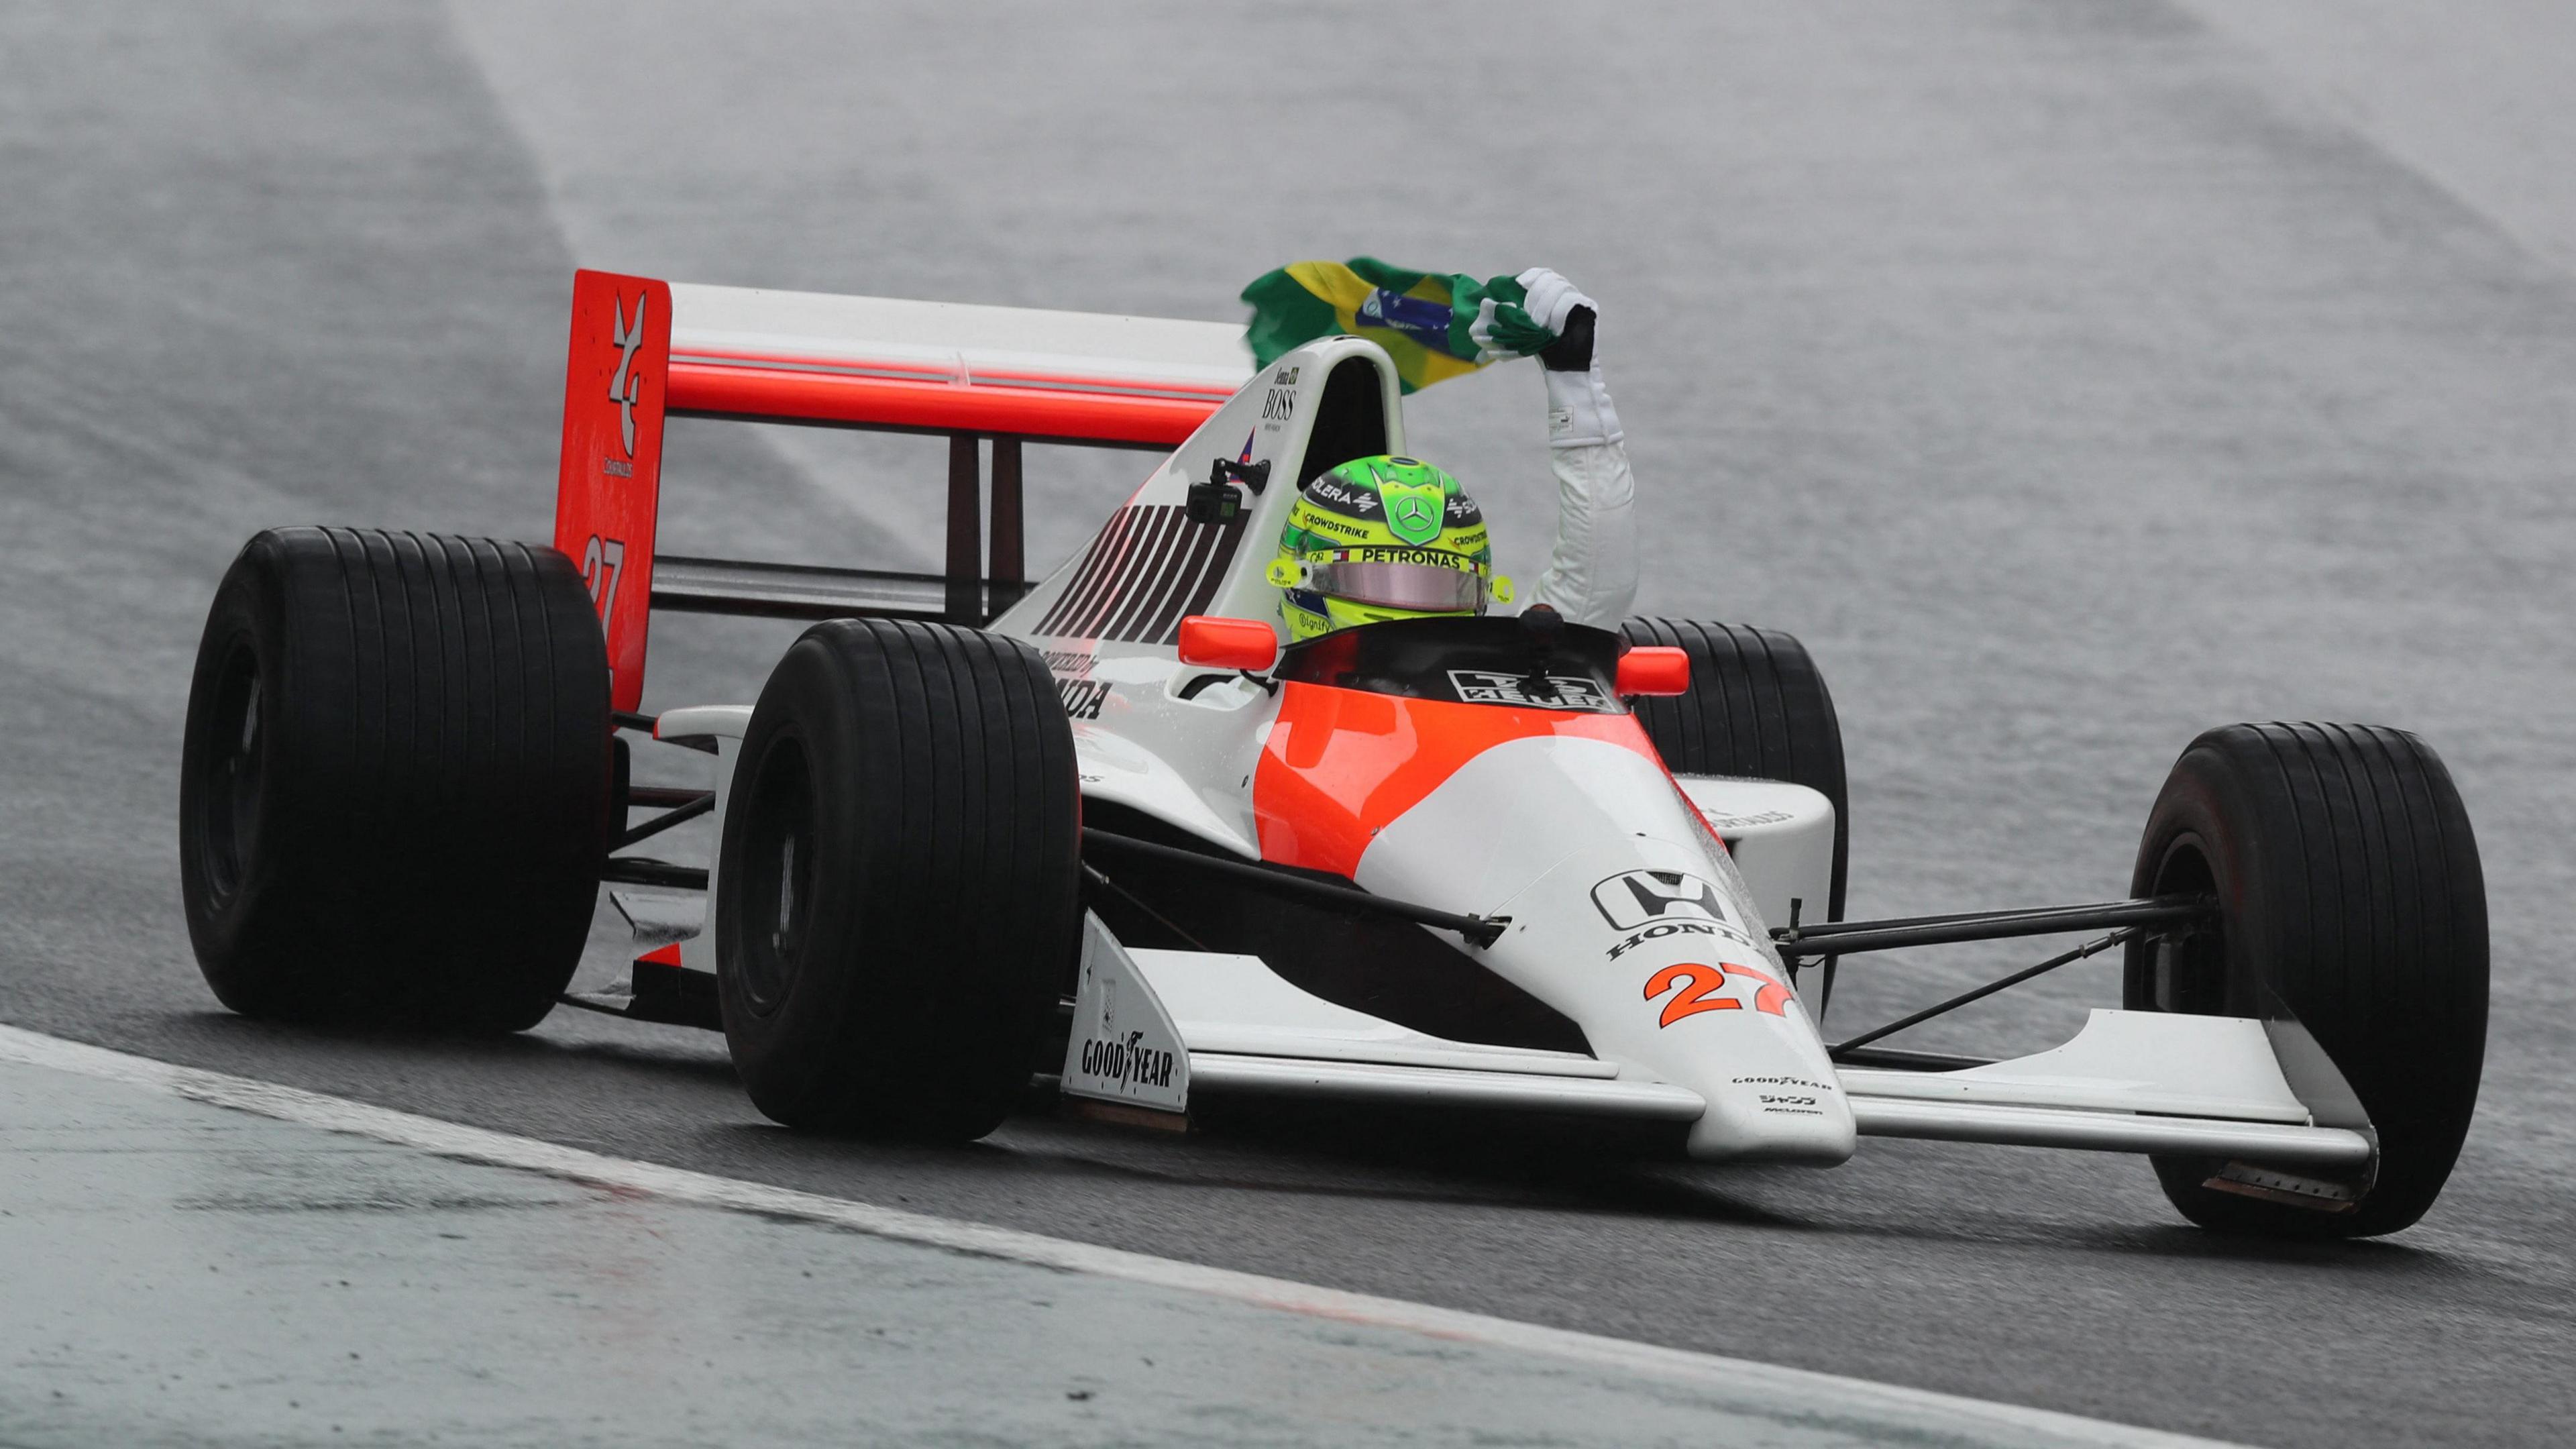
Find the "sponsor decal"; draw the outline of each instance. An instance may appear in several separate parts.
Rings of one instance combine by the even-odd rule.
[[[1443,549],[1365,544],[1332,550],[1329,559],[1334,562],[1399,563],[1429,566],[1471,572],[1479,567],[1470,555]]]
[[[1282,366],[1275,371],[1272,379],[1274,383],[1285,385],[1294,385],[1298,380],[1300,370],[1298,366]]]
[[[1777,1087],[1813,1093],[1831,1094],[1839,1089],[1835,1084],[1787,1076],[1739,1076],[1732,1079],[1732,1084]]]
[[[1597,882],[1591,892],[1596,908],[1614,929],[1626,931],[1666,922],[1692,920],[1739,926],[1714,884],[1697,875],[1678,871],[1643,869],[1622,872]]]
[[[1443,350],[1447,348],[1453,308],[1446,303],[1410,297],[1386,288],[1376,288],[1356,309],[1355,319],[1360,325],[1386,328],[1406,335],[1428,347]]]
[[[1286,422],[1293,418],[1296,396],[1293,390],[1275,387],[1266,390],[1261,416],[1264,421]]]
[[[1563,710],[1611,713],[1619,711],[1617,702],[1603,694],[1595,683],[1582,677],[1521,675],[1498,671],[1450,670],[1448,676],[1461,702],[1513,705]]]
[[[1325,475],[1306,485],[1303,495],[1308,502],[1337,510],[1354,517],[1369,518],[1383,516],[1383,500],[1375,489],[1355,489],[1336,477]]]
[[[1748,946],[1755,944],[1750,935],[1732,926],[1696,920],[1675,920],[1655,923],[1625,935],[1611,946],[1605,954],[1605,959],[1615,961],[1638,946],[1654,941],[1683,936],[1722,936]]]
[[[1786,1076],[1742,1076],[1732,1079],[1734,1084],[1753,1086],[1766,1089],[1756,1093],[1762,1112],[1791,1115],[1825,1115],[1819,1102],[1839,1089],[1833,1084]]]
[[[1330,515],[1309,510],[1297,524],[1311,533],[1329,533],[1355,538],[1365,538],[1369,530],[1361,525],[1345,522]]]
[[[1772,811],[1746,816],[1709,815],[1704,817],[1712,827],[1721,830],[1739,830],[1750,827],[1793,821],[1797,817],[1787,812]]]
[[[1751,1005],[1759,1013],[1784,1017],[1792,993],[1775,978],[1755,968],[1734,963],[1679,963],[1659,969],[1647,980],[1643,995],[1648,1002],[1669,995],[1659,1017],[1659,1028],[1668,1028],[1687,1017],[1705,1012],[1745,1009],[1745,1002],[1734,997],[1717,995],[1732,978],[1755,982]]]
[[[645,339],[645,315],[649,293],[639,292],[637,310],[631,328],[624,317],[621,299],[612,296],[612,345],[620,350],[619,362],[610,379],[607,395],[618,404],[622,446],[629,458],[634,456],[635,430],[633,411],[641,396],[641,376],[633,368],[634,357]],[[624,475],[632,476],[629,468]]]
[[[1427,542],[1439,533],[1442,510],[1437,500],[1425,493],[1409,493],[1397,494],[1389,500],[1388,513],[1389,526],[1404,540],[1415,543]]]
[[[1140,1046],[1143,1031],[1128,1031],[1121,1040],[1086,1037],[1079,1052],[1082,1072],[1122,1087],[1170,1087],[1175,1066],[1175,1052]]]
[[[1090,679],[1096,656],[1093,650],[1086,648],[1060,648],[1041,651],[1041,657],[1056,679],[1062,706],[1070,720],[1096,720],[1110,689],[1109,682]]]
[[[1237,461],[1242,464],[1249,465],[1252,461],[1253,450],[1258,434],[1258,429],[1248,431],[1247,438]]]

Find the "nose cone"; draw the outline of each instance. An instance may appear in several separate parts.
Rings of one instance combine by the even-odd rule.
[[[1360,860],[1357,881],[1371,891],[1512,918],[1512,925],[1479,960],[1578,1023],[1599,1058],[1619,1064],[1622,1077],[1666,1082],[1696,1091],[1709,1105],[1688,1139],[1694,1157],[1830,1164],[1849,1158],[1855,1142],[1853,1119],[1814,1023],[1803,1008],[1734,867],[1651,756],[1608,740],[1533,737],[1501,744],[1479,755],[1377,835]]]

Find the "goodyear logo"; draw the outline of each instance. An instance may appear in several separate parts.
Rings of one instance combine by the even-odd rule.
[[[1129,1031],[1124,1040],[1085,1038],[1081,1054],[1081,1070],[1088,1075],[1124,1086],[1169,1088],[1176,1065],[1174,1052],[1140,1046],[1142,1031]]]

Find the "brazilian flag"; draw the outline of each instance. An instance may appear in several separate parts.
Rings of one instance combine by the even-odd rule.
[[[1523,310],[1526,291],[1512,275],[1479,281],[1464,274],[1425,274],[1364,257],[1344,262],[1300,261],[1266,274],[1242,290],[1241,299],[1254,309],[1247,335],[1259,368],[1319,336],[1356,335],[1380,344],[1394,360],[1404,394],[1473,371],[1489,362],[1536,353],[1556,339]]]

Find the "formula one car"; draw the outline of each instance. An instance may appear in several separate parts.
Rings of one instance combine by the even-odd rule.
[[[2152,807],[2127,897],[2103,903],[1870,922],[1842,921],[1848,816],[1839,723],[1808,652],[1777,631],[1657,620],[1589,629],[1544,611],[1368,624],[1283,647],[1270,544],[1301,485],[1343,461],[1403,450],[1404,418],[1389,356],[1363,337],[1321,339],[1253,372],[1238,327],[683,285],[583,271],[576,277],[554,542],[549,547],[347,528],[281,528],[252,537],[218,590],[197,662],[183,754],[182,863],[191,940],[216,996],[259,1017],[523,1030],[559,1002],[721,1030],[758,1109],[790,1126],[971,1140],[994,1129],[1040,1077],[1100,1113],[1171,1125],[1217,1099],[1295,1098],[1654,1123],[1693,1158],[1835,1165],[1867,1134],[2144,1153],[2183,1214],[2210,1227],[2301,1235],[2381,1234],[2415,1222],[2439,1193],[2462,1141],[2480,1074],[2487,968],[2483,890],[2468,818],[2432,749],[2390,728],[2236,724],[2193,741]],[[938,577],[658,555],[663,434],[674,416],[940,432],[950,437],[947,571]],[[2124,999],[2053,1050],[2000,1062],[1903,1051],[1883,1037],[1991,991],[2112,947],[2125,953]],[[1838,959],[1891,948],[2056,933],[2094,937],[2000,983],[1835,1043],[1819,1030]],[[777,661],[757,701],[640,711],[652,610],[818,620]],[[1033,585],[1022,578],[1023,441],[1152,448],[1162,459],[1074,559]],[[638,932],[683,937],[634,960],[629,991],[566,997],[605,881]],[[699,749],[713,768],[704,786],[636,783],[624,731]],[[653,835],[712,813],[721,845],[703,868],[636,854]]]

